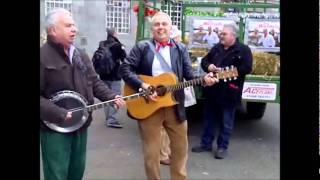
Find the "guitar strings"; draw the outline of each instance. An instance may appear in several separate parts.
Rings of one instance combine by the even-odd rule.
[[[194,79],[180,83],[176,85],[170,85],[166,87],[163,88],[167,88],[165,89],[170,92],[185,88],[193,85],[200,84],[203,82],[203,77],[199,77],[201,78]]]

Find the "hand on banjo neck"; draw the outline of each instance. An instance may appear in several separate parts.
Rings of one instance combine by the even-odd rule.
[[[118,95],[116,95],[114,99],[115,99],[114,104],[115,108],[119,109],[120,108],[124,106],[125,106],[126,103],[125,102],[122,98],[122,96]],[[65,119],[67,121],[72,119],[72,111],[68,111],[66,116]]]

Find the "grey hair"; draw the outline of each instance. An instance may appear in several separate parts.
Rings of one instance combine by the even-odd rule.
[[[172,22],[171,18],[167,13],[160,11],[156,13],[155,13],[151,19],[151,25],[153,25],[155,18],[155,17],[160,16],[165,16],[168,20],[170,25],[172,26]],[[152,26],[151,27],[152,29]]]
[[[116,29],[112,27],[111,28],[107,28],[107,36],[113,36],[116,31]]]
[[[53,27],[56,23],[57,19],[57,14],[66,14],[71,16],[71,14],[68,10],[61,8],[57,8],[49,12],[48,13],[45,18],[44,23],[44,27],[46,31],[47,35],[48,34],[49,28]]]
[[[235,23],[227,23],[229,24],[225,24],[224,23],[223,28],[227,28],[231,29],[232,33],[236,36],[234,37],[238,37],[239,28],[238,27]]]

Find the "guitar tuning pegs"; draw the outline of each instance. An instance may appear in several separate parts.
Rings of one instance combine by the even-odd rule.
[[[226,74],[227,76],[229,81],[231,81],[231,78],[229,74],[229,67],[227,67],[229,66],[225,67]]]
[[[224,82],[227,82],[227,79],[224,78]]]
[[[235,77],[232,79],[237,80],[237,77]]]

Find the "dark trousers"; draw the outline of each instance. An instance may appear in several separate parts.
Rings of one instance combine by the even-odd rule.
[[[201,146],[203,146],[207,148],[212,148],[212,144],[214,140],[215,136],[215,129],[219,129],[218,137],[217,142],[217,147],[220,148],[227,149],[228,147],[230,138],[233,130],[235,114],[235,107],[223,107],[209,100],[205,100],[204,105],[204,131],[201,138]]]
[[[52,132],[44,132],[40,131],[40,136],[42,156],[42,160],[44,176],[44,180],[81,180],[83,176],[85,168],[86,156],[87,130],[82,130],[84,131],[67,134]]]

